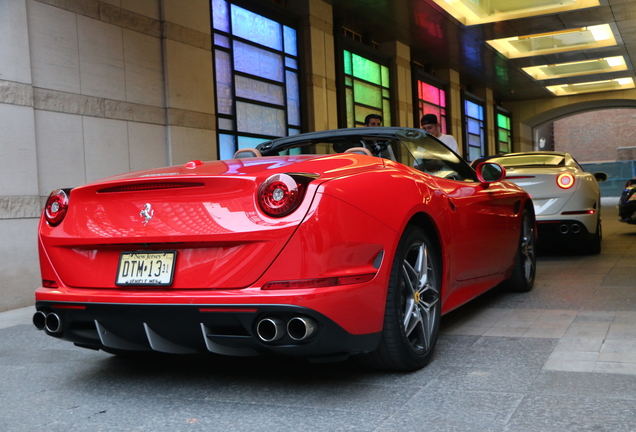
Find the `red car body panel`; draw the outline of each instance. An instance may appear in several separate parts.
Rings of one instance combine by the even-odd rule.
[[[242,314],[257,315],[274,307],[290,307],[324,318],[349,335],[378,335],[382,331],[387,287],[396,250],[405,227],[418,217],[434,229],[442,258],[442,314],[455,309],[508,277],[512,271],[520,227],[520,212],[530,198],[522,189],[508,182],[478,183],[435,178],[393,161],[354,154],[277,156],[189,164],[120,175],[71,190],[68,211],[61,224],[52,227],[43,216],[39,228],[39,250],[43,286],[35,290],[38,310],[59,311],[78,316],[96,306],[133,307],[140,305],[194,307],[194,313],[206,316],[227,312],[240,322]],[[174,277],[170,286],[116,286],[116,279],[121,251],[177,251]],[[287,216],[274,218],[263,213],[257,201],[259,187],[270,176],[280,173],[298,173],[312,177],[300,206]],[[332,286],[302,288],[262,289],[268,283],[282,281],[326,280],[331,277],[342,282]],[[69,339],[81,345],[99,347],[99,343],[76,335]],[[79,327],[93,325],[89,315],[76,319]],[[106,343],[105,334],[95,319],[101,343]],[[322,348],[316,347],[302,353],[320,354]],[[143,212],[147,204],[153,213],[148,220]],[[203,329],[213,328],[213,324],[200,324]]]

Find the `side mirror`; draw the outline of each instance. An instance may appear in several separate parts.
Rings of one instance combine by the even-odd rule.
[[[478,164],[476,168],[476,173],[479,181],[483,183],[489,183],[503,180],[506,176],[506,172],[504,167],[496,163],[492,162],[483,162]]]
[[[607,180],[608,176],[605,172],[595,172],[593,174],[597,181],[598,182],[602,182]]]

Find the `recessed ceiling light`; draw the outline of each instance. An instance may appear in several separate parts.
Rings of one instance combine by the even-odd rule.
[[[545,87],[554,94],[558,96],[562,96],[586,93],[606,91],[631,89],[636,87],[632,78],[630,77],[616,79],[572,84],[549,86]]]
[[[612,30],[609,24],[600,25],[539,34],[492,40],[486,41],[495,49],[508,58],[517,58],[558,53],[576,50],[587,49],[612,46],[617,44]]]
[[[549,65],[535,66],[522,68],[522,70],[536,80],[542,80],[585,75],[592,74],[613,72],[627,70],[627,66],[622,56],[610,57],[576,62],[564,63]]]
[[[599,0],[432,0],[456,19],[465,25],[473,25],[506,20],[563,12],[592,7],[601,5]]]

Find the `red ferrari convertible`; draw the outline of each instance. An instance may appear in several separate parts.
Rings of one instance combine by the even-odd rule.
[[[530,291],[535,277],[535,219],[530,196],[516,185],[502,180],[506,171],[496,163],[485,162],[474,169],[424,130],[400,128],[355,128],[304,134],[268,141],[253,149],[240,150],[234,159],[208,162],[193,161],[177,166],[118,175],[80,187],[53,191],[45,205],[39,228],[39,244],[42,284],[36,291],[35,327],[78,346],[124,355],[154,351],[166,353],[211,353],[235,356],[281,354],[306,357],[311,360],[338,360],[353,355],[378,368],[407,371],[422,368],[431,358],[439,332],[441,316],[501,283],[512,291]]]

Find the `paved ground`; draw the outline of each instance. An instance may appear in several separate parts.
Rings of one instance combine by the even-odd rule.
[[[615,207],[605,206],[603,251],[600,256],[545,255],[539,259],[536,289],[527,295],[493,292],[443,318],[443,331],[434,360],[424,370],[409,374],[382,373],[361,369],[353,362],[319,365],[286,359],[248,359],[158,358],[151,361],[130,362],[98,352],[79,349],[44,335],[30,326],[31,308],[0,314],[0,432],[34,431],[263,431],[510,431],[515,432],[636,431],[636,231],[636,227],[617,223]]]

